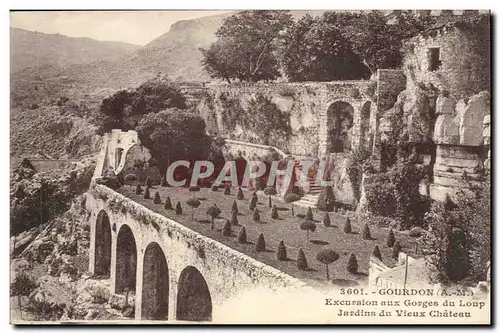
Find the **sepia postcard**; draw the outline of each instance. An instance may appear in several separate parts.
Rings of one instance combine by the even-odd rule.
[[[10,11],[10,320],[12,324],[366,324],[491,325],[491,184],[490,139],[491,84],[490,10],[333,10],[156,11]]]

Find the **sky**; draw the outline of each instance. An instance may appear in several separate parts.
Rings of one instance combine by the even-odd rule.
[[[221,14],[227,11],[169,11],[105,12],[70,12],[59,11],[55,12],[10,12],[10,23],[12,27],[52,34],[57,33],[72,37],[87,37],[103,41],[119,41],[143,46],[168,31],[171,25],[177,21],[193,19],[200,17]]]

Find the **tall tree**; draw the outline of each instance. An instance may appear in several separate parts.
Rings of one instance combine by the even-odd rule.
[[[277,39],[281,31],[292,24],[291,15],[285,11],[278,11],[261,10],[257,11],[244,11],[236,13],[226,18],[216,33],[217,41],[207,49],[202,51],[204,57],[202,61],[203,66],[212,77],[226,80],[237,79],[241,81],[248,81],[273,80],[280,76],[278,65],[275,55]]]

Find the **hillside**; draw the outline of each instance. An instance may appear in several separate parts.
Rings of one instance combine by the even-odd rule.
[[[58,65],[63,66],[77,64],[85,64],[100,61],[112,61],[137,50],[141,46],[119,42],[105,42],[87,38],[81,38],[69,37],[58,34],[48,34],[10,27],[10,40],[11,74],[26,68],[33,68],[45,65]]]

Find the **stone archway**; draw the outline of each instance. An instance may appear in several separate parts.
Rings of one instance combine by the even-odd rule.
[[[110,273],[111,263],[111,250],[112,246],[111,237],[111,227],[108,214],[103,210],[101,210],[97,217],[95,232],[95,251],[94,270],[94,274],[100,276],[105,276],[109,277]]]
[[[188,266],[181,273],[178,284],[177,305],[177,309],[176,313],[177,320],[200,321],[212,321],[212,302],[210,292],[203,276],[195,267]]]
[[[337,101],[330,105],[327,111],[327,153],[335,153],[350,152],[352,149],[352,135],[354,115],[354,109],[351,104],[343,101]]]
[[[116,261],[116,269],[115,292],[120,294],[126,291],[126,290],[135,292],[136,286],[137,255],[136,243],[132,231],[128,225],[122,225],[119,231],[117,240]]]
[[[367,150],[371,151],[373,144],[373,133],[370,133],[370,129],[371,107],[371,101],[366,101],[363,105],[361,109],[360,116],[360,120],[359,143],[359,148],[362,150]]]
[[[161,248],[157,243],[153,242],[148,245],[145,251],[143,270],[142,306],[142,312],[141,319],[148,320],[164,320],[168,319],[169,279],[167,261]]]

